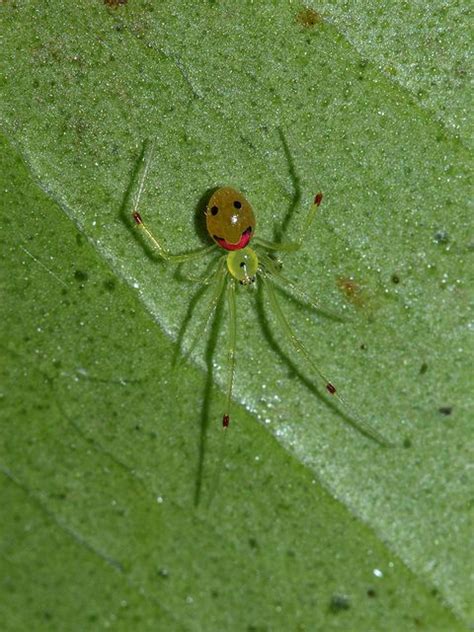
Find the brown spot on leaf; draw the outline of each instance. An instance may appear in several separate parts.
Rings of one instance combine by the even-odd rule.
[[[347,300],[357,307],[363,307],[367,301],[367,297],[363,287],[352,277],[338,277],[336,281],[337,287],[344,295]]]
[[[128,0],[103,0],[104,4],[110,7],[116,8],[117,7],[127,4]]]
[[[306,7],[299,11],[296,17],[296,21],[303,26],[307,28],[311,28],[318,24],[323,23],[323,17],[313,9],[308,7]]]

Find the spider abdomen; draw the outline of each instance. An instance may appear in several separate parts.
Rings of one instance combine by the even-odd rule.
[[[230,187],[223,187],[216,190],[211,197],[206,207],[206,224],[208,233],[217,244],[225,250],[232,251],[245,248],[254,234],[256,222],[254,213],[250,204],[240,192]]]

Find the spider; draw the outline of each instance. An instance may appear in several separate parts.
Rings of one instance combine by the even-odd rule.
[[[156,254],[166,261],[179,264],[204,257],[213,251],[219,254],[209,275],[201,279],[191,279],[207,284],[215,283],[207,309],[206,326],[224,294],[227,298],[229,325],[228,371],[225,408],[222,418],[223,429],[229,428],[230,414],[235,367],[235,353],[237,338],[237,323],[236,290],[238,286],[248,287],[257,282],[261,282],[269,300],[270,307],[278,323],[298,354],[304,357],[324,388],[338,403],[358,430],[382,445],[388,444],[384,437],[351,409],[334,384],[324,374],[293,330],[278,301],[274,287],[276,281],[316,309],[321,309],[314,301],[310,300],[302,290],[282,274],[279,265],[268,252],[297,252],[301,247],[305,236],[308,232],[323,198],[320,192],[315,195],[298,237],[295,241],[271,242],[255,236],[256,221],[252,206],[240,192],[230,187],[218,188],[210,197],[205,212],[207,232],[214,243],[192,252],[181,254],[172,254],[145,224],[138,209],[153,155],[153,146],[146,160],[133,207],[132,216],[134,222]]]

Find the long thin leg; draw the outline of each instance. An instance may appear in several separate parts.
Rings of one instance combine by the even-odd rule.
[[[285,252],[295,252],[299,250],[300,244],[296,242],[274,242],[263,239],[259,237],[255,237],[253,240],[253,244],[264,248],[268,250],[278,251]]]
[[[230,421],[230,409],[235,367],[235,353],[237,334],[237,327],[235,291],[235,283],[234,279],[229,279],[227,287],[227,295],[229,315],[228,349],[228,371],[227,392],[225,410],[222,421],[223,427],[227,428]]]
[[[291,242],[272,242],[255,237],[254,243],[270,250],[292,252],[299,250],[304,240],[305,236],[308,232],[316,214],[316,212],[322,201],[323,194],[318,192],[315,197],[305,220],[299,230],[299,235],[295,241]]]
[[[207,328],[211,318],[215,311],[223,292],[227,272],[224,266],[225,257],[222,257],[220,261],[217,269],[212,272],[216,278],[216,284],[212,293],[206,309],[205,316],[203,323],[199,330],[196,334],[190,346],[182,358],[183,360],[191,354],[199,340],[201,340]]]
[[[313,369],[323,383],[326,389],[339,403],[353,421],[354,425],[364,434],[368,436],[383,446],[389,445],[385,438],[365,421],[361,419],[338,393],[335,386],[329,380],[319,368],[292,329],[279,304],[273,286],[264,273],[261,277],[268,294],[273,312],[278,322],[298,353],[302,355]]]
[[[168,261],[179,263],[199,258],[216,249],[216,244],[204,247],[194,252],[174,255],[169,252],[164,245],[162,245],[145,224],[138,210],[141,197],[144,190],[145,183],[153,157],[154,151],[154,143],[152,143],[147,155],[144,160],[145,162],[137,193],[135,197],[132,215],[133,220],[137,226],[146,237],[149,243],[159,256]]]
[[[193,283],[198,283],[202,285],[209,285],[215,276],[218,268],[222,264],[221,258],[216,258],[211,261],[206,268],[203,274],[197,275],[193,275],[186,272],[180,270],[179,274],[180,278],[182,278]]]
[[[208,501],[208,506],[210,506],[216,490],[218,489],[220,476],[224,460],[227,433],[226,431],[230,422],[230,409],[235,367],[235,353],[237,333],[236,322],[237,322],[236,315],[235,284],[234,279],[229,278],[227,288],[227,295],[229,315],[228,348],[228,372],[227,389],[225,409],[222,419],[223,434],[220,451],[220,456],[216,468],[216,473],[214,477],[214,483]]]
[[[229,316],[228,347],[228,372],[227,389],[225,409],[222,419],[223,434],[220,451],[220,456],[216,468],[216,474],[214,478],[214,483],[208,501],[208,506],[210,506],[216,490],[218,486],[224,460],[227,433],[226,431],[230,422],[230,409],[235,367],[235,353],[237,334],[237,328],[235,290],[236,287],[234,279],[229,278],[227,286],[227,296]]]
[[[134,211],[137,211],[139,206],[140,201],[148,174],[150,166],[154,156],[155,145],[155,141],[151,141],[149,145],[149,149],[143,158],[144,166],[137,191],[135,197],[134,201],[133,206]]]
[[[289,294],[293,293],[294,296],[301,301],[309,305],[314,309],[332,318],[341,322],[345,320],[343,317],[335,312],[326,308],[310,297],[300,288],[294,283],[282,274],[272,259],[263,253],[258,252],[258,255],[265,268],[271,273],[271,275],[281,282],[283,289],[289,288],[290,290]]]

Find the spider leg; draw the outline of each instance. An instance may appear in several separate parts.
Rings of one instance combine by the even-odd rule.
[[[224,413],[222,419],[222,427],[224,431],[222,436],[219,460],[216,465],[216,473],[214,479],[214,483],[209,496],[208,503],[209,508],[216,490],[219,486],[219,482],[224,460],[227,433],[226,431],[230,422],[230,409],[235,367],[235,353],[237,334],[236,301],[235,296],[236,284],[234,278],[229,278],[227,286],[227,297],[229,316],[228,345],[228,373],[226,401]]]
[[[223,292],[227,272],[224,266],[225,256],[220,259],[220,260],[216,269],[212,273],[215,279],[215,285],[209,301],[207,305],[204,318],[203,323],[199,328],[186,352],[182,356],[180,361],[184,361],[184,359],[190,356],[196,345],[202,338],[216,309]]]
[[[289,279],[282,274],[272,259],[263,253],[259,253],[259,258],[267,269],[275,279],[280,282],[283,289],[289,288],[289,295],[293,294],[296,298],[310,306],[314,309],[331,318],[340,322],[344,322],[344,318],[340,315],[325,307],[310,297],[299,287]]]
[[[144,159],[144,168],[140,180],[138,189],[135,198],[132,213],[132,217],[139,230],[144,234],[146,239],[151,247],[159,256],[168,261],[179,263],[202,257],[216,248],[215,244],[207,246],[193,252],[181,254],[171,254],[161,242],[155,237],[151,231],[145,224],[138,210],[141,197],[144,190],[146,180],[151,163],[153,159],[154,149],[154,143],[153,141]]]
[[[267,250],[279,251],[284,252],[295,252],[299,250],[300,246],[297,242],[274,242],[263,239],[259,237],[255,237],[253,240],[253,244],[261,247]]]
[[[315,217],[316,212],[322,201],[322,193],[318,193],[315,197],[304,222],[299,229],[299,234],[296,240],[291,242],[273,242],[257,238],[254,239],[254,243],[270,250],[290,252],[294,252],[300,249],[304,240],[305,236],[308,232]]]
[[[227,296],[229,315],[228,348],[228,369],[227,392],[225,409],[222,421],[223,427],[227,428],[230,421],[230,407],[231,401],[235,367],[235,353],[237,334],[236,302],[235,295],[235,283],[234,279],[229,279],[227,287]]]
[[[215,276],[217,271],[217,267],[221,262],[220,258],[211,261],[206,268],[203,274],[199,275],[193,275],[183,271],[180,268],[179,273],[179,277],[193,283],[199,283],[203,285],[209,285]]]
[[[358,416],[339,394],[335,386],[323,373],[292,329],[277,300],[276,294],[272,284],[264,272],[261,277],[265,288],[267,292],[272,311],[284,332],[298,353],[304,357],[309,365],[315,372],[329,394],[335,398],[349,417],[355,427],[361,432],[383,446],[389,445],[386,439],[376,430],[369,424]]]

